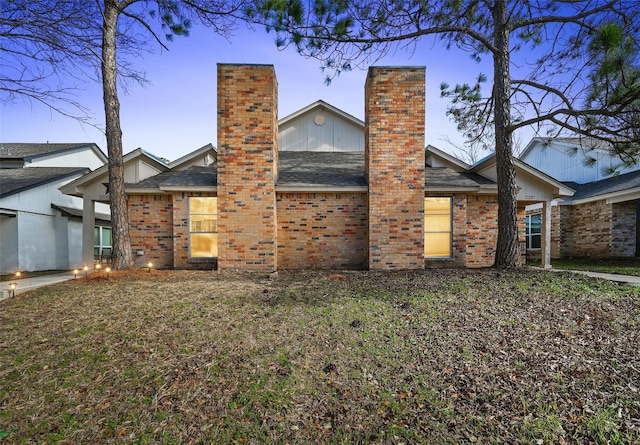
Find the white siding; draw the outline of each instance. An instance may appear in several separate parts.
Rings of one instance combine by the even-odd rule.
[[[96,154],[91,148],[84,148],[83,149],[39,157],[31,163],[27,163],[26,167],[38,166],[39,167],[87,167],[94,170],[105,164]]]
[[[83,264],[82,257],[82,221],[68,220],[67,228],[68,250],[69,253],[68,258],[68,269],[81,268]]]
[[[17,217],[15,217],[4,215],[0,215],[0,274],[12,273],[18,270],[18,230]]]
[[[364,151],[364,132],[363,128],[326,109],[321,110],[326,122],[322,125],[318,125],[314,122],[314,118],[320,111],[315,108],[279,126],[278,151],[315,151],[332,152],[355,151]]]
[[[32,213],[22,212],[18,215],[18,228],[19,270],[27,271],[46,270],[55,270],[57,265],[56,262],[56,249],[54,221],[53,216]]]
[[[535,168],[560,181],[567,182],[574,182],[582,184],[599,180],[609,177],[602,171],[614,165],[619,164],[619,160],[602,151],[594,151],[589,153],[589,156],[595,157],[597,160],[595,164],[591,166],[585,166],[585,156],[579,151],[575,154],[572,153],[568,144],[561,142],[552,142],[548,145],[539,142],[528,151],[522,159],[526,163]],[[638,166],[622,169],[619,172],[624,173],[637,170]]]

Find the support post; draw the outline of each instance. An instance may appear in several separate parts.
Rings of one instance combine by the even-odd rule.
[[[91,268],[94,260],[94,238],[95,216],[95,205],[94,201],[84,196],[83,201],[83,216],[82,223],[83,221],[82,236],[82,257],[83,265],[88,266]]]
[[[551,201],[544,201],[542,209],[542,222],[541,245],[541,267],[544,269],[550,269],[551,267]]]

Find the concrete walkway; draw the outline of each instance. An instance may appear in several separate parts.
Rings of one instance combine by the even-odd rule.
[[[547,270],[559,272],[565,271],[584,275],[595,278],[605,279],[610,281],[617,282],[634,286],[640,286],[640,276],[633,276],[617,274],[608,273],[604,273],[585,271],[572,270],[552,269]]]
[[[72,271],[63,273],[44,275],[30,278],[14,279],[0,282],[0,300],[9,296],[9,283],[16,283],[15,295],[18,295],[27,291],[68,280],[74,279],[74,275]],[[79,274],[78,277],[84,276]]]

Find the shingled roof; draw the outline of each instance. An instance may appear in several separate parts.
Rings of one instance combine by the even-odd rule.
[[[571,183],[571,187],[577,190],[572,197],[563,199],[563,202],[570,202],[594,198],[599,196],[622,192],[636,188],[640,188],[640,170],[593,182],[582,184]]]
[[[213,164],[208,166],[193,166],[183,170],[170,170],[156,175],[134,184],[126,184],[127,187],[133,187],[137,189],[151,188],[156,189],[166,186],[171,186],[206,187],[217,186],[217,165]]]
[[[496,186],[495,182],[480,175],[475,173],[459,172],[447,167],[426,167],[425,172],[425,186],[428,188],[446,188],[450,189],[461,188],[472,188]]]
[[[57,180],[88,173],[90,168],[66,167],[30,167],[19,169],[0,169],[0,198],[15,194]]]
[[[345,187],[354,186],[358,187],[367,185],[364,176],[365,171],[364,152],[304,152],[284,151],[279,153],[279,172],[277,186],[332,186]]]
[[[0,159],[24,159],[26,160],[40,156],[74,150],[79,148],[90,147],[98,147],[93,143],[0,143]]]

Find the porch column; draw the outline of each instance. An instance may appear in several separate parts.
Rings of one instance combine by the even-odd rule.
[[[542,204],[542,222],[541,245],[541,267],[544,269],[550,269],[551,267],[551,201],[544,201]]]
[[[92,270],[94,259],[94,238],[95,216],[95,206],[94,201],[84,196],[83,201],[83,215],[82,222],[83,220],[82,241],[82,256],[83,266],[87,266]]]

